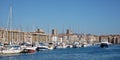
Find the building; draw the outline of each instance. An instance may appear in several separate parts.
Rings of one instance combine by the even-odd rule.
[[[45,34],[44,30],[40,29],[35,30],[37,31],[31,32],[25,32],[18,30],[9,30],[1,28],[0,29],[0,42],[5,43],[11,43],[11,42],[15,44],[21,43],[24,42],[28,42],[32,43],[37,42],[49,42],[47,43],[52,42],[61,42],[61,43],[63,42],[71,44],[77,41],[78,42],[79,40],[79,42],[83,40],[87,42],[88,43],[97,43],[105,41],[107,41],[113,44],[120,44],[120,35],[101,35],[101,36],[86,34],[74,34],[71,30],[67,29],[66,32],[67,33],[58,34],[58,31],[56,29],[52,29],[52,34]]]

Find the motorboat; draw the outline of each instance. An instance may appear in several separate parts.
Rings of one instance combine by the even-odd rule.
[[[39,47],[38,45],[36,49],[38,51],[44,51],[48,50],[48,46],[43,43],[39,43]]]
[[[64,43],[58,43],[56,47],[55,46],[56,49],[63,48],[67,48],[67,45]]]
[[[108,48],[109,43],[107,42],[101,42],[100,47],[103,48]]]
[[[36,52],[36,49],[37,47],[30,44],[27,44],[26,47],[24,47],[23,51],[20,53],[32,53]]]
[[[53,50],[55,47],[55,45],[53,43],[49,43],[48,48],[49,50]]]
[[[107,48],[113,43],[105,42],[101,42],[100,47],[103,48]]]

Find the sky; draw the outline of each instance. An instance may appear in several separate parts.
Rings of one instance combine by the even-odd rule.
[[[0,0],[0,27],[5,27],[7,24],[10,8],[10,3],[12,6],[12,10],[13,8],[12,15],[12,29],[20,29],[24,31],[32,31],[38,28],[45,30],[45,32],[47,32],[52,29],[57,29],[59,33],[65,32],[67,28],[68,29],[70,29],[74,32],[72,33],[87,33],[99,35],[104,34],[120,34],[120,0]]]

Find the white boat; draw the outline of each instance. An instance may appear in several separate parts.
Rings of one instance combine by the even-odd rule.
[[[80,48],[81,46],[82,45],[78,42],[74,42],[73,47],[74,48]]]
[[[59,44],[55,47],[58,48],[67,48],[67,45],[64,43],[57,43]]]
[[[53,50],[55,47],[53,43],[49,43],[48,48],[49,50]]]
[[[101,42],[100,45],[101,48],[108,48],[111,43],[107,42]]]
[[[48,46],[49,51],[50,50],[53,50],[55,48],[52,46]]]
[[[66,45],[68,49],[69,48],[73,48],[73,45]]]
[[[14,54],[19,53],[23,50],[19,47],[21,46],[6,46],[2,48],[1,53],[4,54]]]
[[[1,51],[0,51],[2,54],[16,54],[16,53],[20,53],[21,52],[21,49],[20,46],[15,46],[15,45],[14,46],[12,44],[13,43],[13,33],[10,33],[8,34],[8,30],[11,31],[11,27],[12,27],[11,21],[12,22],[12,6],[10,6],[10,14],[8,19],[7,29],[6,29],[6,34],[7,36],[3,38],[6,38],[7,41],[9,40],[7,39],[8,38],[8,36],[10,37],[10,42],[9,43],[11,43],[10,45],[2,46]],[[9,34],[11,35],[9,36]],[[8,29],[9,28],[9,29]]]
[[[38,45],[36,49],[38,51],[44,51],[48,50],[48,46],[43,43],[39,43],[39,47]]]
[[[36,52],[36,48],[38,47],[34,46],[30,45],[32,44],[26,44],[28,45],[24,45],[24,50],[22,47],[23,51],[20,52],[22,53],[32,53]]]
[[[35,49],[38,51],[44,51],[48,50],[48,47],[46,46],[39,46]]]
[[[108,48],[111,43],[107,42],[109,41],[104,39],[102,41],[101,39],[100,47],[103,48]]]

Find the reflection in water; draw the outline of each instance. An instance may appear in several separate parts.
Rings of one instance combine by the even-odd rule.
[[[21,54],[13,55],[15,54],[11,55],[2,55],[0,56],[0,60],[119,60],[120,58],[120,45],[113,45],[108,48],[100,48],[97,46],[92,47],[80,48],[73,48],[69,49],[71,48],[63,49],[57,49],[50,51],[43,51],[37,52],[33,54]]]

